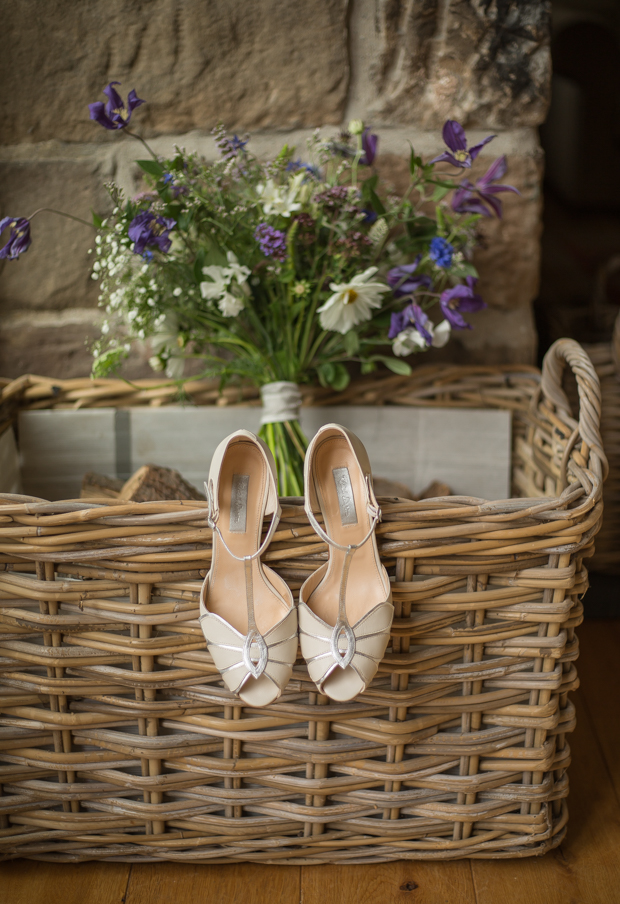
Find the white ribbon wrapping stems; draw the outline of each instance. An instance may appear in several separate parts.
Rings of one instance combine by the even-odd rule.
[[[262,425],[299,419],[301,404],[301,394],[297,384],[285,381],[279,381],[263,385],[260,390],[263,408],[260,424]]]

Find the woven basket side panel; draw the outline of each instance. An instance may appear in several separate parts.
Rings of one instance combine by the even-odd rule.
[[[602,396],[601,429],[602,440],[609,464],[609,473],[603,490],[604,512],[602,525],[596,539],[594,554],[588,563],[588,567],[593,571],[611,574],[620,574],[620,369],[617,356],[614,352],[613,344],[600,343],[585,347],[600,379]],[[571,374],[567,372],[564,384],[573,412],[578,411],[578,401],[575,381]],[[620,332],[620,319],[615,331]]]

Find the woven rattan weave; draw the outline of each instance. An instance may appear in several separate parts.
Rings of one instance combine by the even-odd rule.
[[[605,519],[597,537],[595,554],[588,564],[591,569],[598,572],[620,575],[620,315],[618,315],[611,342],[592,344],[584,347],[594,366],[601,384],[602,405],[601,420],[601,433],[609,465],[609,474],[604,490]],[[574,404],[574,391],[569,396]]]
[[[580,597],[588,585],[583,563],[600,523],[605,460],[599,436],[600,388],[591,362],[576,343],[562,339],[547,355],[541,382],[533,369],[435,368],[408,382],[396,377],[385,390],[362,387],[355,399],[368,403],[371,391],[402,403],[509,407],[513,412],[515,498],[498,502],[454,496],[416,502],[385,499],[378,537],[382,559],[392,577],[395,614],[391,644],[373,685],[355,701],[338,705],[317,693],[300,658],[283,697],[265,709],[250,709],[225,690],[209,656],[197,620],[199,586],[210,559],[210,536],[202,503],[95,504],[0,496],[0,856],[66,860],[173,860],[193,862],[354,863],[410,858],[515,857],[544,853],[559,843],[566,832],[569,752],[567,734],[574,728],[574,709],[567,694],[577,684],[575,628],[583,617]],[[327,554],[307,522],[299,499],[285,499],[281,524],[265,557],[296,590]],[[581,400],[578,423],[571,417],[561,383],[565,361],[577,376]],[[38,385],[29,378],[6,395],[30,405]],[[66,386],[53,393],[47,395],[75,405]]]

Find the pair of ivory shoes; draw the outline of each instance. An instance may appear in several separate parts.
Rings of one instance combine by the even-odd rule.
[[[320,429],[307,450],[304,469],[305,509],[312,527],[329,548],[329,558],[301,587],[298,608],[285,581],[260,560],[271,541],[280,517],[275,464],[270,451],[262,440],[244,429],[233,433],[219,445],[212,460],[206,492],[209,504],[208,523],[213,531],[212,565],[200,592],[200,623],[211,655],[228,689],[250,706],[266,706],[278,698],[289,681],[297,654],[298,639],[311,676],[319,692],[337,701],[349,701],[362,692],[375,675],[389,640],[393,611],[390,581],[378,553],[374,528],[382,516],[373,492],[370,464],[365,448],[356,436],[339,425],[329,424]],[[272,517],[266,536],[261,544],[263,518]],[[314,512],[322,512],[323,528]]]

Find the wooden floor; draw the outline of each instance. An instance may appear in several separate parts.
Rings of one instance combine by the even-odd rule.
[[[275,867],[254,865],[197,866],[167,863],[139,865],[94,863],[71,865],[19,860],[0,864],[0,901],[4,904],[234,904],[393,904],[620,904],[620,620],[586,621],[579,630],[581,652],[578,666],[582,686],[574,696],[579,722],[570,742],[573,754],[570,770],[569,823],[568,837],[562,847],[542,858],[506,861],[402,862],[368,866]]]

